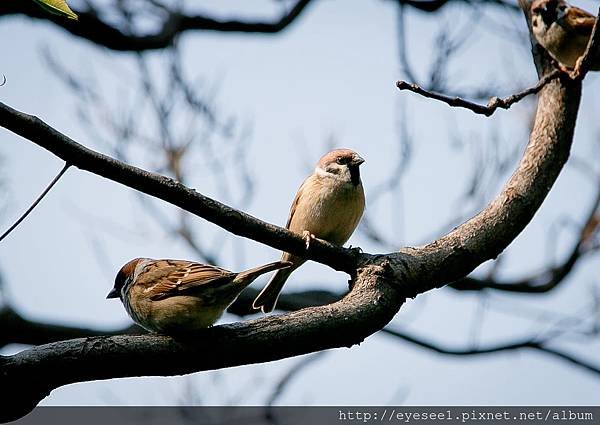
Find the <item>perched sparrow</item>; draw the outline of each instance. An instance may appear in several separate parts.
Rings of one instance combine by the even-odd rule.
[[[579,68],[577,62],[585,52],[596,18],[588,12],[568,4],[562,0],[535,0],[531,6],[531,18],[533,33],[538,42],[559,64],[563,70]],[[590,70],[600,70],[600,54],[594,52],[594,59]]]
[[[307,247],[312,237],[316,237],[337,245],[343,245],[349,238],[357,226],[362,216],[365,205],[365,199],[359,171],[359,166],[365,161],[358,154],[348,149],[337,149],[328,153],[321,158],[315,170],[303,183],[298,191],[292,204],[286,228],[307,238]],[[306,259],[284,252],[280,260],[289,261],[294,265],[284,270],[280,270],[276,273],[254,301],[253,307],[268,313],[274,309],[280,292],[287,279],[292,272],[306,261]]]
[[[156,260],[145,258],[137,258],[126,263],[117,274],[114,287],[106,298],[120,298],[128,313],[135,322],[150,331],[166,333],[181,333],[208,327],[218,320],[228,306],[232,304],[239,294],[261,274],[291,266],[290,262],[280,261],[256,267],[239,273],[235,273],[215,266],[180,260]]]

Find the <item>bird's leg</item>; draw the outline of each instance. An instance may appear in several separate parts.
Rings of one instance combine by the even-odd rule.
[[[557,61],[558,60],[553,59],[553,62],[555,66],[556,67],[562,72],[570,76],[573,70],[569,68]]]
[[[577,60],[575,66],[573,70],[569,72],[568,73],[571,79],[575,80],[579,78],[580,76],[580,68],[583,60],[583,56],[580,56]]]
[[[316,239],[316,236],[308,231],[309,230],[304,230],[302,234],[302,236],[304,239],[306,243],[306,247],[307,251],[309,249],[311,240]]]

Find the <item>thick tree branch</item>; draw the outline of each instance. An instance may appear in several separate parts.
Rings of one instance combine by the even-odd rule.
[[[10,344],[17,344],[36,345],[68,339],[97,336],[104,336],[128,334],[137,334],[146,332],[136,325],[128,326],[127,328],[109,331],[80,327],[53,324],[30,320],[23,317],[8,306],[6,306],[0,310],[0,348]]]
[[[0,311],[0,348],[12,343],[32,345],[46,344],[72,338],[81,338],[130,334],[143,334],[147,332],[134,324],[124,328],[110,331],[103,331],[95,329],[51,324],[26,319],[10,308],[6,307]],[[522,349],[533,349],[559,358],[596,374],[600,375],[600,368],[574,356],[550,347],[551,339],[539,340],[532,338],[526,338],[512,342],[494,345],[483,348],[471,348],[457,349],[446,347],[440,344],[406,332],[393,329],[388,326],[379,331],[385,334],[409,343],[443,355],[466,356],[494,354]],[[343,294],[337,294],[327,291],[307,291],[298,293],[282,294],[278,302],[278,310],[289,312],[336,302],[343,298]],[[243,292],[236,302],[228,311],[233,314],[243,316],[257,313],[250,307],[253,300],[259,292],[250,288]],[[286,377],[286,381],[294,373],[292,369]]]
[[[104,21],[93,11],[75,11],[79,17],[78,21],[68,20],[61,17],[49,14],[39,7],[32,1],[14,0],[1,0],[0,5],[0,16],[22,15],[51,22],[74,35],[88,40],[98,45],[120,51],[141,51],[165,48],[171,46],[177,36],[183,33],[196,30],[210,31],[273,34],[280,32],[286,28],[299,17],[311,0],[299,0],[290,11],[275,21],[271,22],[228,20],[220,20],[200,15],[188,16],[175,11],[169,11],[168,16],[162,24],[156,33],[145,35],[126,34],[123,30]]]

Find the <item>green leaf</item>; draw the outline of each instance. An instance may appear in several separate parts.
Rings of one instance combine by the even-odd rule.
[[[78,16],[71,10],[65,0],[33,0],[37,3],[43,8],[49,12],[53,14],[58,15],[72,19],[77,20]]]

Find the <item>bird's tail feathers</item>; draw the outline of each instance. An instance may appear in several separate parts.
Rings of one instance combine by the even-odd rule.
[[[255,267],[241,272],[236,276],[235,281],[243,282],[247,285],[251,284],[258,277],[263,274],[276,270],[288,268],[293,264],[288,261],[277,261],[274,262]]]
[[[267,313],[273,311],[277,302],[280,293],[285,283],[289,276],[295,268],[287,268],[276,271],[277,272],[266,285],[253,302],[253,309],[261,309],[263,313]]]

